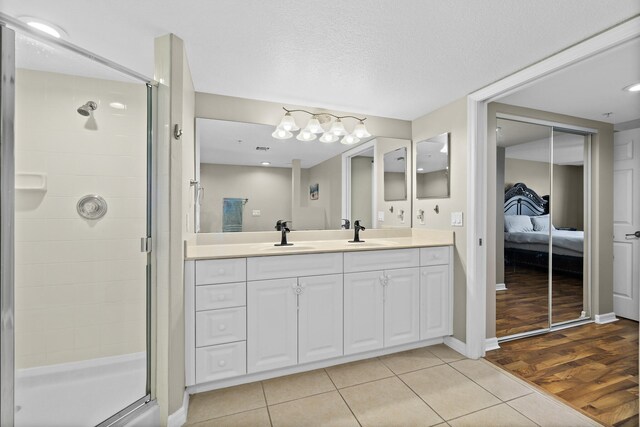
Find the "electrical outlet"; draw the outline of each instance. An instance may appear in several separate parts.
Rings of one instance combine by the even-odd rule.
[[[377,220],[380,221],[384,221],[384,217],[385,215],[384,211],[378,211]]]
[[[261,211],[259,210],[252,210],[252,215],[253,217],[257,217],[261,216]]]
[[[451,225],[453,226],[462,227],[463,225],[463,213],[461,212],[452,212],[451,215]]]

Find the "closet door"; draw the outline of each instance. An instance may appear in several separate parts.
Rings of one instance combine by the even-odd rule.
[[[550,313],[549,309],[550,279],[549,266],[551,243],[551,226],[548,201],[552,192],[552,170],[551,165],[552,127],[498,118],[497,123],[497,202],[496,287],[496,335],[500,338],[550,329]]]

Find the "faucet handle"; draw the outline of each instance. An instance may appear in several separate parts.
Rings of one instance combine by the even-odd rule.
[[[365,227],[360,225],[360,221],[362,220],[355,220],[354,223],[354,228],[357,228],[361,230],[365,230]]]

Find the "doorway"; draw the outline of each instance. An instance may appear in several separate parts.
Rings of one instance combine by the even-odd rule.
[[[589,232],[590,132],[585,129],[573,129],[552,123],[528,122],[526,118],[498,115],[496,133],[497,199],[496,231],[496,335],[499,341],[508,340],[550,331],[552,328],[590,319],[591,299],[589,271]]]

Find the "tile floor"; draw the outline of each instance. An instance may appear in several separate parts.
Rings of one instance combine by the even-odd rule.
[[[244,385],[192,395],[190,399],[187,425],[197,427],[232,426],[440,426],[595,426],[599,424],[573,409],[534,389],[524,382],[484,360],[471,360],[443,345],[436,345],[377,358],[370,359]]]

